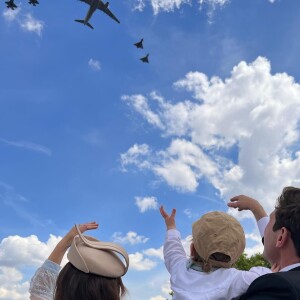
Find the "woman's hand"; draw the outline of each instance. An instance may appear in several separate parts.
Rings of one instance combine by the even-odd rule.
[[[69,232],[63,237],[62,241],[64,242],[66,247],[70,247],[74,238],[78,233],[76,228],[74,225]],[[96,229],[98,228],[99,224],[95,222],[87,222],[89,223],[79,224],[78,227],[81,233],[83,233],[86,231]]]
[[[61,264],[63,257],[68,249],[71,245],[74,238],[78,233],[76,228],[74,225],[71,229],[62,239],[56,246],[48,258],[51,261],[57,264]],[[82,224],[78,225],[79,229],[82,233],[86,231],[96,229],[98,228],[99,224],[95,222],[89,222]]]

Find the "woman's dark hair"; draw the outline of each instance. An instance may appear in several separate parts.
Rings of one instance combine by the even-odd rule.
[[[283,227],[287,228],[291,234],[291,238],[294,244],[298,257],[300,257],[300,189],[295,187],[285,187],[282,192],[277,201],[277,204],[275,208],[275,222],[273,227],[273,231],[278,230]]]
[[[110,278],[102,276],[89,273],[85,273],[75,268],[69,261],[61,271],[57,279],[54,300],[119,300],[126,293],[126,289],[122,281],[121,277],[115,278]]]

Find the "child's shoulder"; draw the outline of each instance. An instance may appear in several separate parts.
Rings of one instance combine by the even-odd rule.
[[[232,273],[252,273],[256,274],[260,276],[266,274],[272,273],[272,271],[268,268],[260,266],[255,266],[248,270],[239,270],[235,268],[230,268],[226,270],[231,270]]]

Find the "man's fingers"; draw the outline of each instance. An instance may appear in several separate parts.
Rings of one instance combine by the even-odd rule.
[[[226,204],[230,207],[235,208],[239,207],[238,206],[238,203],[237,202],[234,202]]]
[[[235,196],[231,198],[230,201],[233,202],[238,201],[240,196]]]

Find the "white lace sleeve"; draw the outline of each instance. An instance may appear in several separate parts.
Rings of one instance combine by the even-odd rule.
[[[42,266],[38,269],[37,270],[34,276],[32,277],[29,290],[30,294],[30,299],[33,300],[53,300],[55,288],[56,281],[60,268],[60,266],[53,262],[49,260],[46,260]]]

